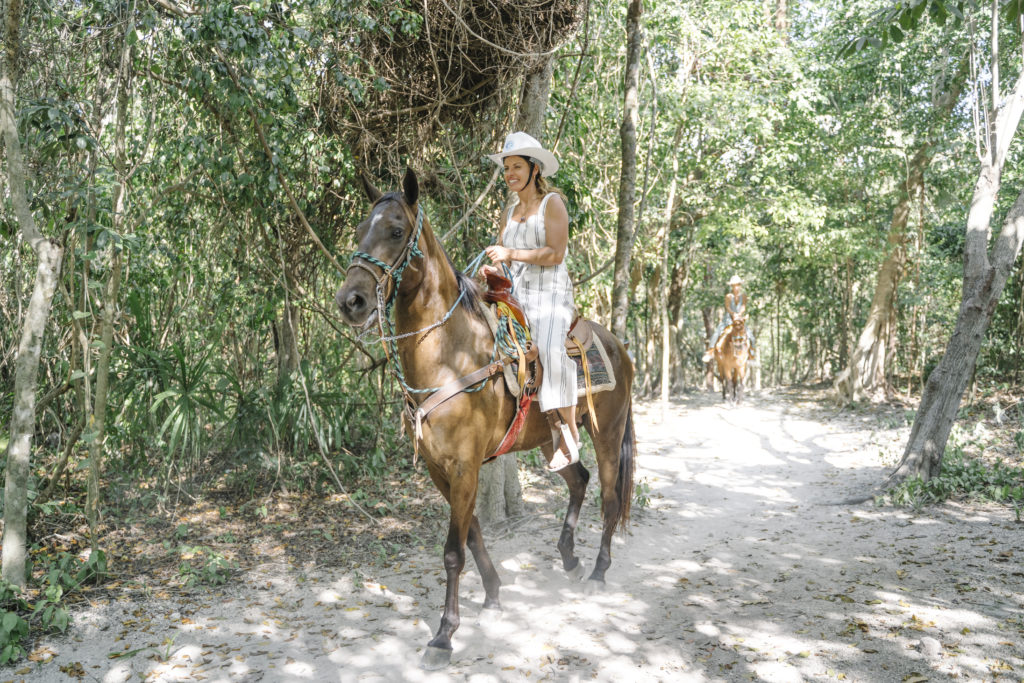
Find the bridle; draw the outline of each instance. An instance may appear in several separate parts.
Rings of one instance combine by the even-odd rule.
[[[394,262],[390,265],[365,252],[356,251],[352,254],[346,274],[346,280],[352,267],[364,269],[374,279],[377,303],[378,323],[381,328],[381,337],[385,336],[381,321],[385,313],[389,313],[400,285],[404,272],[414,257],[422,257],[424,252],[418,247],[423,225],[423,212],[421,207],[417,206],[417,212],[414,219],[410,206],[390,193],[378,198],[371,207],[371,211],[386,200],[398,201],[410,223],[415,225],[413,232]],[[375,272],[372,264],[379,272]]]
[[[374,279],[378,330],[380,336],[378,340],[383,346],[393,371],[405,393],[434,393],[439,387],[420,389],[411,387],[406,380],[398,358],[397,340],[427,333],[445,324],[465,296],[465,289],[461,290],[454,303],[441,319],[423,328],[396,335],[394,315],[394,305],[404,272],[414,258],[425,256],[419,245],[424,219],[422,208],[418,206],[414,220],[410,206],[393,194],[389,194],[376,199],[370,211],[386,200],[398,200],[410,223],[416,226],[400,253],[390,265],[363,251],[355,251],[352,255],[346,274],[346,280],[351,268],[362,268]],[[475,272],[486,253],[482,250],[468,268]]]

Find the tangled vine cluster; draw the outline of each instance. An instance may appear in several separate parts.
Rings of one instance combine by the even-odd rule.
[[[440,128],[463,136],[494,135],[495,123],[518,98],[521,75],[536,69],[566,40],[571,37],[582,21],[586,0],[409,0],[410,4],[382,13],[372,25],[336,44],[332,66],[321,83],[320,104],[331,129],[348,140],[361,159],[374,160],[373,164],[388,165],[403,158],[421,159],[433,147]]]

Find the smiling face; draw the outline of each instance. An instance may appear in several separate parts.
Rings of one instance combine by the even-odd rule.
[[[503,159],[504,177],[506,182],[511,190],[517,192],[521,192],[527,188],[532,179],[532,175],[531,171],[535,172],[532,165],[524,157],[518,156],[508,156]]]

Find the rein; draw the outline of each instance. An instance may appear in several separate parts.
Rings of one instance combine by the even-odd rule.
[[[404,272],[414,258],[425,256],[419,245],[424,219],[422,207],[417,207],[417,213],[414,220],[410,208],[404,202],[400,203],[410,222],[416,225],[410,238],[392,264],[388,264],[365,252],[355,251],[351,256],[348,270],[354,267],[367,271],[375,281],[376,306],[379,337],[376,341],[382,343],[392,372],[398,380],[405,394],[433,394],[443,387],[415,388],[408,384],[398,358],[397,340],[427,333],[445,324],[459,305],[465,295],[465,289],[460,287],[459,296],[440,320],[423,328],[397,335],[394,314],[394,305]],[[482,250],[466,269],[475,272],[486,253]],[[383,201],[396,198],[384,195],[373,204],[374,208]],[[479,391],[487,384],[485,379],[481,386],[465,391]],[[379,268],[379,274],[369,266]]]

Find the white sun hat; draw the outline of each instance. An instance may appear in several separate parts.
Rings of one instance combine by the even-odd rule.
[[[545,177],[553,175],[559,169],[559,162],[552,153],[545,149],[535,138],[524,132],[512,132],[506,137],[502,151],[497,154],[487,156],[498,165],[502,167],[504,158],[510,156],[519,156],[528,157],[540,166],[541,175]]]
[[[733,275],[731,279],[729,280],[728,285],[730,286],[738,284],[743,284],[743,280],[737,275]]]

